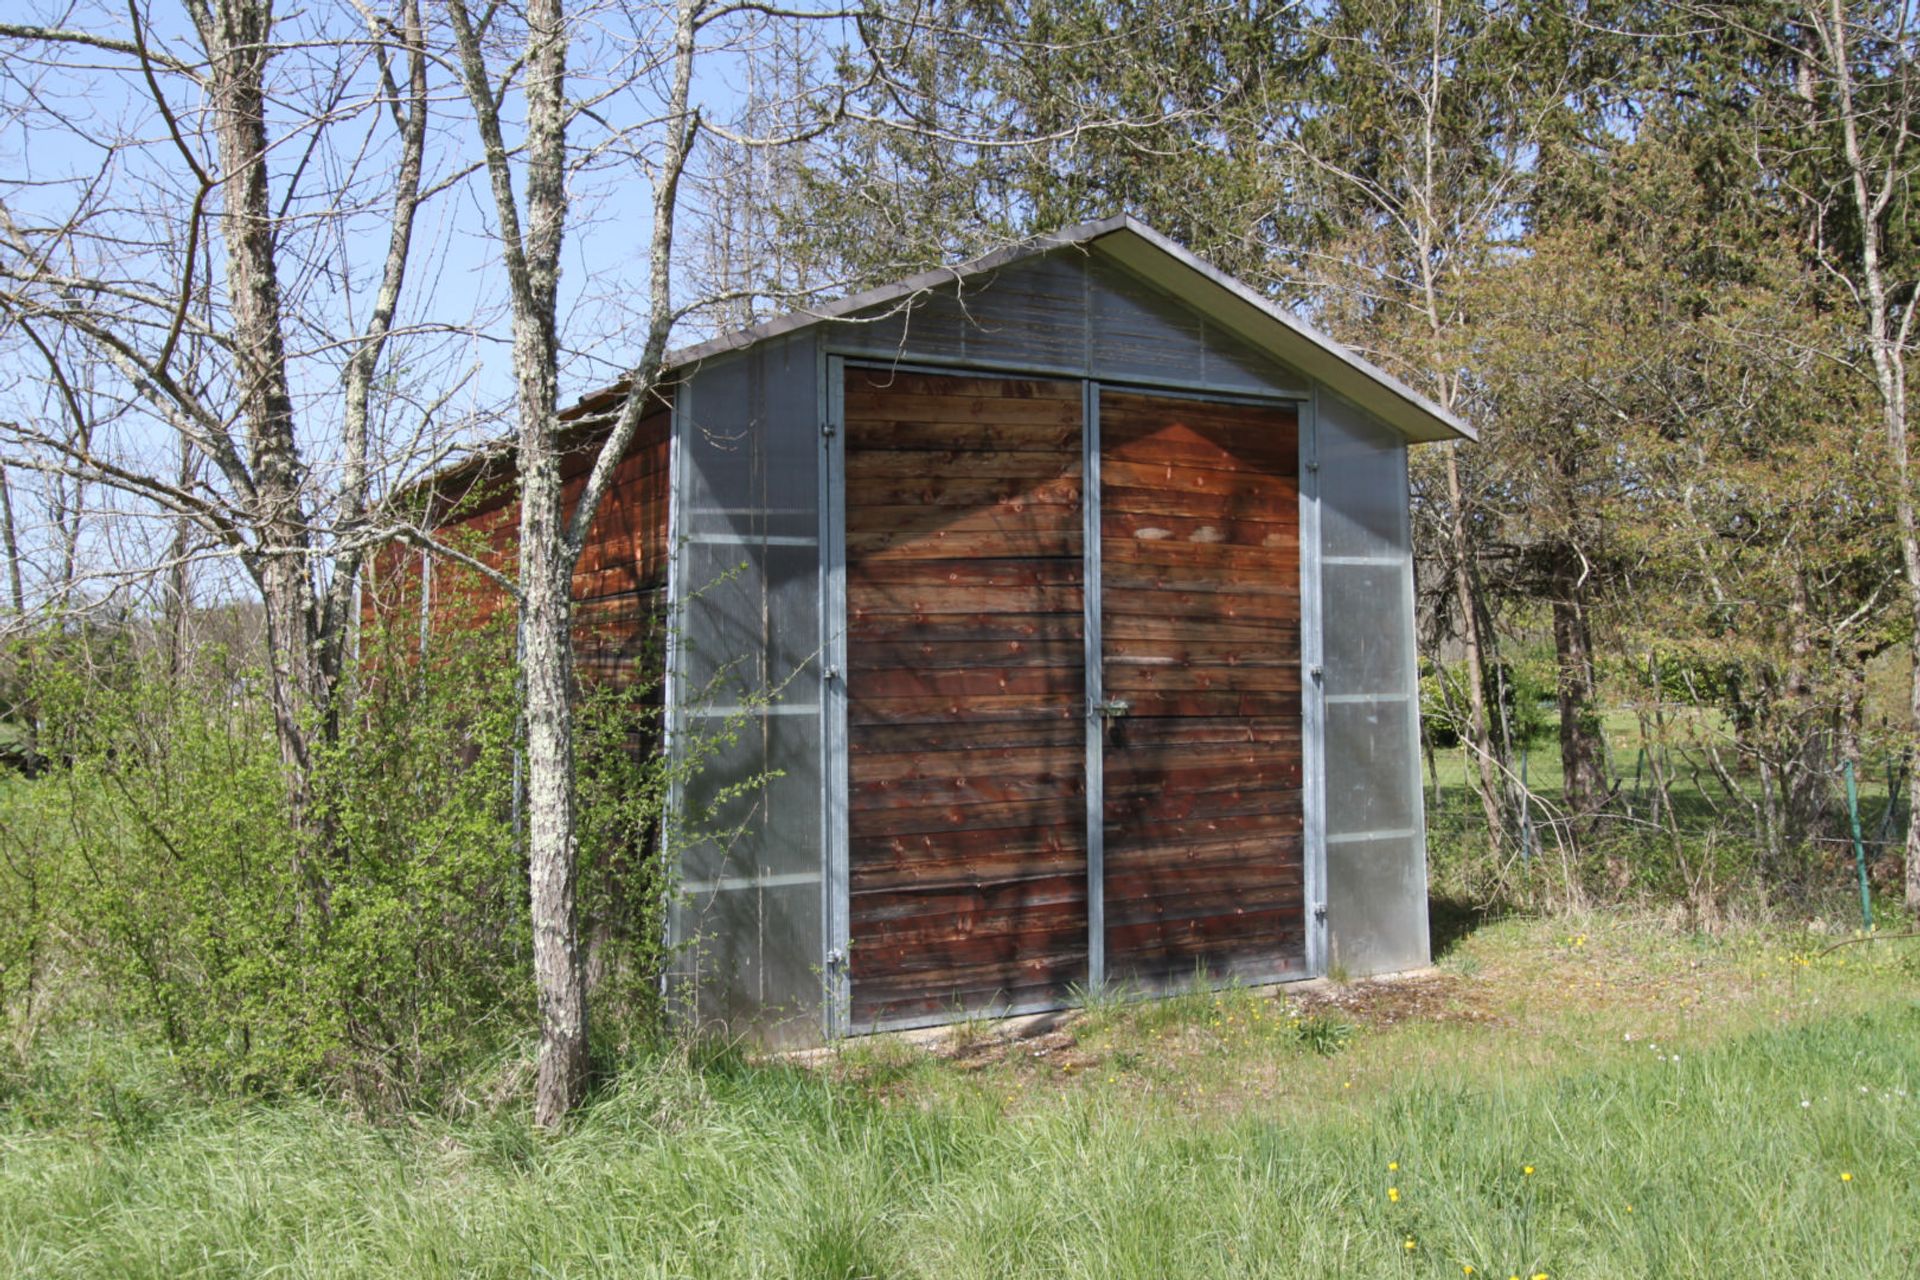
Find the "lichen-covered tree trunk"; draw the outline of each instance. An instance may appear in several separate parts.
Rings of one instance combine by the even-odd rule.
[[[522,431],[520,555],[522,673],[526,722],[526,825],[533,952],[541,1037],[536,1090],[536,1117],[543,1126],[557,1123],[583,1096],[587,1081],[586,973],[577,933],[577,826],[575,814],[571,626],[571,555],[564,537],[560,461],[549,431]],[[552,387],[552,379],[527,369],[521,383],[523,401],[533,399]]]
[[[588,1081],[586,976],[576,917],[577,845],[573,763],[571,576],[579,545],[568,536],[555,420],[558,398],[557,294],[560,251],[568,208],[565,179],[567,29],[560,0],[534,0],[527,7],[525,223],[517,238],[522,249],[514,281],[514,359],[519,419],[521,643],[527,727],[527,827],[531,920],[541,1036],[535,1104],[536,1122],[553,1126],[583,1099]]]
[[[271,7],[255,0],[221,0],[206,9],[194,8],[208,56],[212,112],[220,165],[221,227],[225,246],[232,334],[251,493],[247,495],[255,537],[256,575],[264,600],[270,699],[296,823],[304,827],[311,797],[312,733],[324,717],[327,701],[311,571],[311,529],[289,384],[268,169],[265,75],[272,39]]]
[[[577,904],[578,832],[574,781],[573,659],[571,645],[571,577],[595,515],[645,411],[656,405],[663,354],[675,317],[671,293],[671,260],[678,185],[699,128],[689,102],[701,11],[699,0],[678,0],[673,9],[671,79],[659,126],[664,131],[655,176],[649,267],[651,295],[641,357],[628,376],[624,401],[607,436],[599,444],[571,512],[565,510],[556,415],[559,371],[557,288],[568,201],[566,187],[568,108],[565,95],[569,30],[562,0],[531,0],[524,9],[525,47],[519,62],[526,108],[524,140],[509,149],[482,39],[465,0],[444,0],[457,43],[462,78],[484,149],[512,306],[521,509],[518,595],[527,741],[526,812],[534,959],[541,1029],[534,1117],[543,1127],[557,1126],[584,1096],[588,1081],[587,959],[580,944]],[[513,189],[516,157],[526,177],[522,194]]]

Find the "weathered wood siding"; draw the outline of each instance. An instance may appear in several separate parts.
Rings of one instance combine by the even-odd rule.
[[[1057,999],[1087,977],[1083,612],[1081,386],[1071,382],[909,375],[851,369],[846,384],[846,510],[850,807],[850,977],[854,1024]]]
[[[650,701],[658,705],[664,665],[664,617],[669,547],[670,469],[670,417],[662,412],[642,421],[631,449],[616,470],[600,512],[589,529],[585,547],[573,576],[574,611],[573,632],[577,676],[582,680],[624,687],[643,680],[653,685]],[[585,482],[586,457],[567,481],[563,499],[571,511]]]
[[[1292,410],[1102,393],[1100,408],[1102,639],[1104,696],[1130,704],[1124,715],[1108,721],[1104,751],[1104,898],[1107,980],[1158,986],[1192,977],[1201,968],[1214,976],[1270,976],[1305,964],[1297,451],[1297,417]]]
[[[664,411],[644,419],[610,486],[573,577],[575,661],[579,679],[625,686],[644,681],[652,685],[657,703],[663,661],[661,628],[668,557],[670,418]],[[516,568],[519,509],[510,472],[487,471],[449,476],[429,502],[429,517],[440,538],[510,576]],[[449,560],[436,560],[428,570],[430,630],[488,625],[510,608],[505,595],[492,581]],[[395,544],[375,558],[365,602],[366,617],[382,615],[405,626],[418,615],[421,567],[419,550]],[[583,428],[581,444],[567,459],[564,499],[570,511],[579,498],[600,434]]]

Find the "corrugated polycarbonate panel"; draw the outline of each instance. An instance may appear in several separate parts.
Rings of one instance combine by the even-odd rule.
[[[1388,973],[1426,963],[1427,913],[1424,856],[1416,835],[1368,840],[1330,840],[1328,851],[1328,892],[1337,909],[1332,915],[1334,930],[1333,955],[1350,974]]]
[[[1405,441],[1346,402],[1324,394],[1318,399],[1325,776],[1326,886],[1331,964],[1357,975],[1417,967],[1429,961],[1423,812],[1420,782]]]
[[[1088,376],[1117,382],[1242,392],[1301,391],[1308,383],[1304,376],[1261,355],[1245,343],[1101,254],[1065,248],[891,307],[861,321],[838,322],[829,327],[826,338],[833,351],[903,360],[964,362],[978,367]]]
[[[1324,394],[1319,402],[1325,426],[1320,443],[1320,461],[1327,490],[1323,513],[1322,553],[1330,559],[1375,557],[1410,564],[1405,443],[1398,435],[1374,422],[1364,411]]]
[[[1326,665],[1325,692],[1331,699],[1357,695],[1402,695],[1409,692],[1408,637],[1411,627],[1405,585],[1406,566],[1397,559],[1356,563],[1336,558],[1322,561],[1322,589],[1327,616],[1341,619],[1343,634],[1334,659]]]
[[[1413,700],[1402,697],[1370,698],[1350,694],[1341,700],[1328,699],[1326,710],[1326,780],[1327,828],[1328,838],[1383,831],[1402,832],[1412,831],[1419,819],[1420,792],[1408,783],[1410,760],[1407,740],[1417,732],[1412,719]],[[1330,634],[1326,652],[1330,660],[1341,644]],[[1330,607],[1326,615],[1331,630],[1340,617]]]
[[[676,419],[679,460],[676,503],[674,748],[678,761],[696,766],[678,789],[675,819],[681,828],[680,892],[669,923],[674,991],[683,1013],[696,1023],[778,1044],[810,1043],[821,1038],[822,917],[821,716],[818,379],[813,335],[805,334],[711,362],[695,371],[682,389]]]

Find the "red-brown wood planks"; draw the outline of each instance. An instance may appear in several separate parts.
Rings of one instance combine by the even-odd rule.
[[[1128,702],[1126,716],[1109,724],[1104,747],[1104,900],[1108,976],[1157,987],[1195,974],[1278,973],[1304,963],[1300,695],[1297,422],[1292,411],[1102,393],[1102,680],[1106,697]]]
[[[664,661],[661,625],[668,553],[670,419],[664,412],[642,419],[626,455],[617,465],[601,507],[591,525],[571,582],[577,608],[573,629],[576,667],[583,680],[627,686],[659,683]],[[451,503],[440,536],[495,568],[512,572],[520,511],[510,483],[469,481],[467,496]],[[471,571],[443,562],[434,570],[434,625],[470,627],[484,623],[506,608],[499,586]],[[413,577],[411,609],[418,609],[418,556],[410,550],[379,557],[380,578],[393,574]],[[570,507],[577,499],[593,454],[584,447],[567,457],[563,501]],[[392,608],[392,603],[369,594],[368,610]],[[456,582],[460,599],[457,613],[439,604],[453,597]]]
[[[846,378],[847,570],[852,1004],[856,1024],[1056,998],[1087,973],[1084,742],[1083,553],[1081,525],[1081,391],[1072,383],[850,370]]]

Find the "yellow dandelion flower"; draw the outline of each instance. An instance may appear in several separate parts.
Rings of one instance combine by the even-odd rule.
[[[1410,1237],[1405,1240],[1403,1248],[1407,1251],[1413,1251],[1416,1247],[1416,1243],[1414,1239]]]
[[[1534,1166],[1528,1165],[1523,1167],[1523,1176],[1532,1176],[1535,1171]]]
[[[1350,1080],[1343,1083],[1343,1088],[1348,1089],[1352,1088],[1352,1083]]]
[[[1398,1187],[1390,1187],[1386,1193],[1391,1203],[1398,1203],[1400,1199],[1400,1193]]]
[[[1853,1176],[1851,1172],[1843,1172],[1840,1179],[1844,1182],[1850,1182],[1853,1180]]]
[[[1396,1172],[1400,1169],[1397,1161],[1390,1161],[1387,1167],[1390,1172]]]
[[[1464,1275],[1470,1275],[1475,1274],[1475,1268],[1470,1264],[1462,1264],[1462,1270]]]

